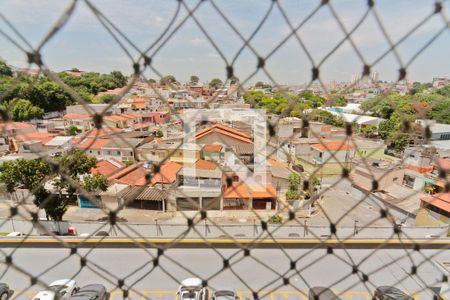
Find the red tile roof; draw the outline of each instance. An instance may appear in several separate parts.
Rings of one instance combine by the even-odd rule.
[[[98,150],[103,148],[107,143],[111,142],[111,139],[105,138],[85,138],[80,144],[76,145],[77,148],[84,149],[93,149]]]
[[[288,167],[288,164],[269,158],[267,159],[267,163],[271,166]]]
[[[434,171],[432,166],[426,167],[421,167],[413,165],[404,165],[403,168],[404,169],[412,170],[417,172],[420,173],[426,173]]]
[[[273,198],[277,197],[275,188],[270,183],[265,186],[256,185],[254,186],[249,186],[242,182],[238,184],[239,185],[226,187],[224,193],[223,198],[228,199],[234,199],[238,198],[243,199],[247,199],[254,198],[252,199],[261,198]]]
[[[135,104],[138,103],[145,103],[150,102],[151,99],[150,98],[138,97],[133,97],[135,98],[131,98],[131,102]]]
[[[136,108],[143,109],[141,108],[146,108],[146,104],[144,103],[138,103],[140,102],[136,103],[137,102],[133,103],[133,106]]]
[[[106,160],[102,159],[97,162],[96,166],[91,169],[91,174],[100,174],[106,176],[108,176],[114,172],[120,169],[125,167],[125,164],[113,158],[111,158]]]
[[[450,212],[450,193],[438,193],[433,195],[429,195],[423,198],[421,198],[421,200],[430,204],[447,212]]]
[[[56,134],[49,133],[45,132],[28,132],[30,133],[19,134],[15,135],[14,138],[15,140],[20,141],[31,141],[29,140],[35,141],[39,141],[43,143],[44,144],[53,139],[56,135]]]
[[[17,129],[21,128],[34,127],[34,125],[29,123],[21,122],[2,122],[4,121],[0,122],[0,131],[4,130]]]
[[[104,116],[103,119],[111,122],[115,122],[126,121],[129,119],[123,116],[115,115],[107,115],[109,116]]]
[[[223,148],[223,146],[222,145],[214,144],[206,144],[205,146],[204,144],[203,151],[208,152],[220,152]]]
[[[348,143],[344,141],[332,141],[328,142],[325,142],[321,143],[313,144],[310,146],[320,151],[344,151],[353,150],[354,148],[353,146]]]
[[[213,126],[203,130],[196,133],[195,138],[195,139],[199,139],[214,132],[239,140],[246,143],[252,144],[253,142],[250,136],[237,130],[228,127],[220,124],[215,124]]]
[[[160,167],[160,172],[156,174],[155,174],[151,180],[152,184],[159,184],[157,183],[169,184],[175,182],[176,180],[177,173],[179,172],[182,167],[180,164],[173,162],[169,162]]]
[[[64,120],[65,119],[89,119],[93,117],[93,115],[89,114],[70,113],[63,115]]]
[[[123,184],[143,186],[143,185],[166,184],[170,184],[176,181],[176,177],[179,170],[181,169],[181,165],[173,162],[170,162],[160,167],[160,172],[149,177],[151,178],[150,184],[146,179],[147,174],[152,174],[152,169],[143,167],[143,164],[134,164],[128,167],[109,177],[108,180],[113,180]]]
[[[199,159],[194,164],[195,168],[200,169],[209,170],[213,170],[217,168],[218,167],[216,163],[210,161]]]
[[[444,170],[450,171],[450,159],[440,159],[437,164],[438,167]]]
[[[122,129],[109,127],[104,127],[100,129],[95,129],[87,131],[83,133],[78,134],[77,137],[81,138],[86,137],[96,137],[100,138],[105,136],[118,133],[123,131]]]

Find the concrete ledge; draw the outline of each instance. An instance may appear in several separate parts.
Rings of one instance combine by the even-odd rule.
[[[350,239],[343,241],[332,239],[321,240],[317,239],[278,239],[274,241],[271,239],[205,239],[194,239],[190,238],[179,240],[159,238],[139,238],[135,239],[129,238],[115,238],[109,237],[103,238],[89,238],[85,239],[76,237],[71,237],[51,238],[29,237],[25,239],[24,238],[0,238],[0,247],[33,247],[56,248],[71,248],[75,247],[80,248],[141,248],[143,247],[152,248],[158,247],[163,248],[236,248],[244,247],[255,248],[277,248],[280,246],[287,248],[325,248],[329,246],[337,248],[345,247],[346,248],[382,248],[413,249],[417,247],[425,249],[439,248],[446,249],[450,248],[450,239],[426,239],[406,240],[392,239],[388,240],[382,239]]]

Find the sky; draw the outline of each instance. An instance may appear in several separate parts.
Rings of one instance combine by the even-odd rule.
[[[172,74],[180,81],[188,81],[191,75],[198,75],[203,83],[215,77],[226,79],[226,66],[232,63],[235,75],[251,84],[259,80],[281,84],[300,84],[310,81],[312,66],[320,64],[320,76],[323,81],[350,81],[353,74],[362,72],[364,63],[375,64],[371,70],[378,73],[381,80],[397,80],[400,63],[392,51],[380,60],[383,54],[391,48],[374,15],[371,11],[351,36],[357,51],[347,39],[336,49],[334,48],[346,38],[341,26],[334,16],[335,13],[348,33],[363,17],[367,10],[367,0],[340,0],[330,1],[331,5],[324,5],[297,31],[298,37],[292,35],[286,40],[292,31],[289,26],[297,27],[319,6],[320,0],[280,0],[278,5],[269,0],[219,0],[202,2],[194,13],[195,19],[189,16],[189,11],[197,7],[198,1],[188,0],[181,2],[174,0],[157,1],[151,0],[79,0],[65,25],[41,49],[42,58],[47,67],[56,72],[76,67],[81,70],[107,73],[115,69],[131,75],[133,62],[139,57],[139,52],[155,44],[148,53],[152,60],[152,65],[156,71],[149,70],[144,73],[149,78],[159,78],[159,75]],[[450,18],[450,1],[444,2],[443,14],[435,14],[412,34],[403,40],[410,30],[433,12],[435,1],[419,0],[376,0],[375,9],[392,43],[402,42],[395,48],[404,66],[415,57],[408,67],[408,80],[429,82],[433,77],[450,76],[450,29],[446,28],[418,57],[414,55],[442,29]],[[6,24],[4,17],[20,32],[33,48],[37,47],[71,3],[71,0],[1,0],[0,6],[0,45],[0,57],[13,66],[27,67],[26,55],[3,35],[6,34],[27,48]],[[99,11],[121,31],[139,50],[134,49],[126,40],[120,39],[129,53],[131,59],[101,23],[94,13],[92,7]],[[268,17],[249,43],[250,47],[243,47],[243,40],[250,37],[268,12]],[[263,70],[257,70],[257,57],[268,57],[265,63],[266,74]],[[169,27],[168,31],[158,43],[157,38]],[[222,16],[218,10],[230,21],[232,28]]]

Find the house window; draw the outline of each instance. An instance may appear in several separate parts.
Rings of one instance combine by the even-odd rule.
[[[111,155],[111,151],[108,150],[107,153],[107,155]]]
[[[120,151],[116,151],[116,155],[121,155],[121,152]]]
[[[238,182],[239,180],[239,176],[235,175],[233,175],[232,180],[233,178],[233,182]]]
[[[97,154],[100,155],[102,153],[99,151],[97,151]]]
[[[322,159],[323,154],[321,151],[319,154],[320,159],[321,157]]]

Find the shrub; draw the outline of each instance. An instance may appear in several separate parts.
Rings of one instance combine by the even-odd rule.
[[[271,217],[270,217],[268,221],[269,224],[282,224],[283,220],[281,216],[279,215],[275,215]]]

